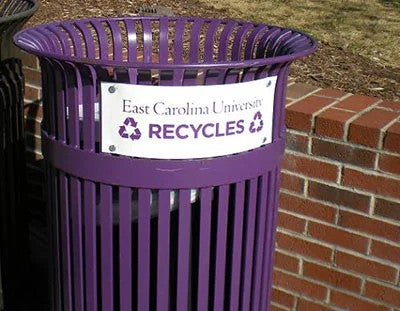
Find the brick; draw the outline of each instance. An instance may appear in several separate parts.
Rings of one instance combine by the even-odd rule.
[[[286,147],[287,149],[300,152],[307,154],[309,138],[309,136],[296,134],[288,131],[286,134],[286,141],[285,139]]]
[[[34,163],[38,161],[43,160],[43,155],[41,153],[37,153],[32,150],[31,151],[28,147],[25,153],[25,158],[28,163]]]
[[[310,200],[310,199],[297,196],[285,193],[281,193],[280,196],[279,207],[284,209],[290,211],[306,216],[328,222],[334,223],[336,219],[337,209],[328,205]]]
[[[34,87],[25,85],[25,92],[24,96],[25,100],[30,101],[35,101],[39,99],[40,99],[41,95],[41,89]]]
[[[377,106],[380,107],[396,112],[400,112],[400,102],[390,101],[384,101]]]
[[[302,218],[291,215],[281,211],[278,213],[277,224],[279,227],[287,229],[287,230],[299,233],[303,233],[305,229],[306,221]]]
[[[372,299],[377,300],[381,302],[390,304],[396,307],[400,307],[400,289],[399,287],[395,288],[386,286],[379,284],[373,282],[367,281],[365,287],[365,293],[364,295]]]
[[[34,56],[23,51],[22,50],[21,57],[22,61],[24,66],[29,67],[35,69],[39,69],[39,62],[37,58],[37,57]]]
[[[394,156],[385,154],[381,154],[379,158],[379,161],[378,166],[380,171],[386,172],[394,174],[400,175],[400,156]],[[400,145],[400,140],[399,143]]]
[[[324,140],[316,138],[312,139],[312,154],[318,156],[338,161],[342,163],[353,164],[360,167],[373,168],[375,163],[376,153],[368,150],[363,149],[353,145],[347,145],[339,143]]]
[[[313,238],[338,246],[346,248],[362,253],[366,253],[368,246],[368,238],[352,233],[345,231],[338,227],[328,226],[320,223],[310,222],[308,226],[308,235]]]
[[[289,308],[293,308],[296,300],[294,296],[283,291],[279,289],[275,288],[273,288],[272,291],[272,301],[282,306]]]
[[[348,138],[351,142],[363,145],[374,148],[378,147],[379,144],[380,134],[383,128],[398,117],[398,114],[394,112],[378,109],[374,109],[362,115],[350,123],[349,130]]]
[[[326,295],[327,295],[327,291],[326,287],[319,285],[301,278],[302,277],[293,276],[281,271],[274,270],[273,281],[275,285],[301,294],[310,297],[321,300],[325,299]]]
[[[396,245],[396,246],[386,243],[375,240],[372,240],[371,249],[371,255],[382,259],[390,261],[396,264],[400,264],[400,245]]]
[[[386,134],[384,138],[384,149],[386,150],[395,152],[400,153],[400,122],[396,122],[387,129]]]
[[[382,174],[368,174],[365,172],[345,167],[343,173],[342,184],[346,186],[354,187],[358,189],[365,190],[372,193],[384,196],[394,197],[400,199],[400,179],[391,178],[386,175]]]
[[[390,311],[390,308],[381,305],[376,303],[370,302],[365,300],[361,297],[347,294],[333,290],[331,293],[331,304],[345,309],[345,310],[358,311]]]
[[[270,308],[271,311],[287,311],[287,309],[279,306],[277,305],[271,305]]]
[[[341,272],[336,269],[327,267],[313,263],[305,261],[303,264],[303,274],[304,276],[327,284],[334,287],[351,291],[359,293],[361,289],[362,280],[360,278]]]
[[[301,298],[298,303],[296,311],[330,311],[332,310],[329,306],[307,300],[306,300],[303,298]]]
[[[41,151],[41,138],[30,134],[26,134],[25,136],[25,140],[26,146],[32,150],[34,150],[40,153]]]
[[[356,113],[347,111],[331,108],[329,108],[316,116],[315,123],[315,133],[318,135],[329,137],[337,139],[343,139],[345,131],[346,126],[346,122],[356,114]]]
[[[25,132],[26,134],[29,133],[39,136],[41,135],[41,125],[39,121],[34,119],[28,119],[24,118]]]
[[[339,108],[352,111],[355,112],[360,112],[374,104],[375,104],[379,101],[377,98],[360,95],[353,95],[346,98],[339,103],[335,105],[335,108]]]
[[[290,191],[301,193],[305,192],[304,191],[304,185],[305,181],[304,178],[299,177],[285,172],[281,172],[281,176],[280,184],[281,188],[286,189]]]
[[[286,124],[288,128],[293,129],[309,132],[311,131],[313,115],[322,109],[331,104],[332,104],[333,100],[329,98],[326,98],[314,96],[310,96],[287,107],[286,112]]]
[[[276,250],[275,252],[274,261],[274,266],[277,267],[281,268],[287,271],[292,271],[290,272],[298,273],[299,271],[299,267],[300,261],[298,258],[284,254],[280,250]]]
[[[34,86],[41,87],[41,73],[39,70],[30,68],[28,67],[23,67],[23,72],[25,80],[26,83]]]
[[[338,99],[343,97],[349,93],[347,93],[341,90],[335,89],[323,89],[315,93],[314,94],[314,95],[319,96],[333,98]]]
[[[285,106],[286,106],[290,105],[293,101],[293,100],[286,98],[286,101]]]
[[[386,223],[377,219],[372,218],[368,216],[364,216],[353,213],[346,211],[341,210],[339,213],[339,225],[343,227],[348,228],[362,232],[366,233],[366,234],[380,237],[388,239],[396,242],[400,240],[400,225],[398,226]]]
[[[337,251],[335,261],[337,266],[344,269],[367,276],[372,277],[377,279],[394,283],[396,279],[397,271],[393,266],[383,264],[379,262],[374,261],[367,257],[358,257],[341,251]]]
[[[312,181],[309,181],[308,188],[308,196],[342,206],[348,207],[363,212],[368,213],[369,209],[370,201],[370,197],[365,195],[359,194],[349,190],[343,189],[328,185]]]
[[[287,97],[291,99],[298,99],[314,92],[319,88],[312,85],[301,83],[295,83],[293,84],[288,86],[287,91]]]
[[[318,259],[327,262],[331,262],[332,250],[331,248],[315,243],[305,240],[300,237],[294,237],[278,231],[277,235],[276,246],[281,249],[287,251],[302,255],[306,257],[311,258]]]
[[[337,180],[338,172],[338,165],[330,163],[310,157],[295,154],[285,153],[283,159],[282,164],[282,168],[292,172],[303,174],[307,176],[324,180],[335,181]]]
[[[380,216],[388,218],[392,220],[395,220],[400,221],[400,204],[395,202],[390,201],[378,198],[376,198],[375,205],[374,214]]]

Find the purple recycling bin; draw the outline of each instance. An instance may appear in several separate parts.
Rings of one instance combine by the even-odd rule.
[[[125,17],[121,18],[98,18],[59,22],[27,29],[15,35],[15,43],[23,49],[39,57],[43,75],[43,105],[42,140],[47,169],[52,245],[52,296],[54,311],[130,310],[267,310],[270,298],[280,165],[284,147],[284,118],[285,96],[289,63],[314,51],[317,45],[311,38],[297,31],[271,26],[238,21],[175,17]]]
[[[25,199],[26,188],[25,155],[25,144],[23,116],[24,96],[22,65],[19,52],[12,41],[14,35],[24,25],[37,9],[39,4],[34,0],[0,0],[0,268],[1,276],[0,281],[3,289],[4,307],[5,311],[25,310],[26,304],[28,268],[28,229],[27,216],[28,208]]]

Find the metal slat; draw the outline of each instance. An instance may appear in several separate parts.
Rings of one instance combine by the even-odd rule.
[[[138,198],[138,290],[138,310],[149,310],[150,298],[150,200],[151,194],[149,189],[139,189]]]
[[[113,284],[114,280],[113,267],[113,230],[112,223],[113,215],[112,211],[113,207],[112,200],[112,187],[108,185],[100,184],[100,228],[101,250],[101,301],[102,311],[114,311],[114,297]]]
[[[170,240],[171,213],[170,206],[170,190],[160,190],[158,194],[158,242],[157,265],[157,311],[169,311],[170,281],[170,249],[171,245]]]
[[[123,187],[119,187],[119,279],[120,297],[119,295],[120,303],[120,311],[132,311],[132,223],[133,219],[132,214],[132,196],[130,188]]]

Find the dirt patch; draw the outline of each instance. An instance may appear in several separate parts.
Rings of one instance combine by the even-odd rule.
[[[303,82],[326,88],[340,89],[352,93],[368,95],[388,100],[400,100],[400,69],[370,58],[363,57],[344,48],[323,42],[319,42],[319,50],[313,55],[304,59],[294,62],[291,68],[291,77],[299,82]],[[216,9],[205,4],[202,4],[195,0],[172,0],[150,2],[140,0],[136,1],[116,0],[97,0],[83,1],[73,0],[66,2],[62,0],[42,0],[40,9],[30,21],[29,25],[51,22],[57,20],[81,18],[95,16],[112,16],[135,15],[140,7],[156,4],[171,8],[175,15],[188,16],[196,16],[222,18],[231,18],[229,11],[224,9]]]
[[[337,47],[331,46],[325,43],[319,43],[319,48],[316,53],[306,58],[294,62],[291,68],[291,75],[296,81],[309,83],[320,87],[329,88],[340,89],[351,93],[372,96],[388,100],[400,101],[400,68],[396,68],[374,62],[364,57]]]

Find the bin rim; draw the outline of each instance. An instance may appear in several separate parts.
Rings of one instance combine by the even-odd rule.
[[[39,8],[39,1],[37,0],[24,0],[24,2],[34,3],[32,7],[28,9],[15,14],[4,16],[0,16],[0,25],[11,21],[21,20],[25,18],[31,17]]]
[[[21,49],[38,57],[43,58],[81,65],[97,66],[119,68],[156,69],[162,70],[173,69],[241,69],[290,62],[308,55],[316,51],[317,47],[317,42],[312,36],[295,29],[280,26],[228,18],[228,19],[207,18],[186,16],[174,16],[170,17],[158,16],[122,16],[120,17],[97,17],[66,20],[43,24],[21,30],[14,35],[13,39],[15,44]],[[28,38],[24,38],[30,31],[41,30],[68,23],[73,23],[77,22],[84,23],[95,21],[105,22],[110,20],[115,21],[123,21],[128,19],[135,20],[143,20],[158,21],[162,19],[166,19],[170,21],[185,20],[192,22],[199,20],[205,22],[221,21],[223,23],[235,22],[239,25],[243,25],[247,24],[256,27],[262,25],[269,27],[274,27],[281,30],[287,30],[304,37],[309,41],[308,48],[299,50],[289,54],[264,58],[259,58],[231,61],[191,62],[173,63],[120,61],[114,60],[84,57],[69,56],[59,53],[51,52],[35,46],[33,41]]]

